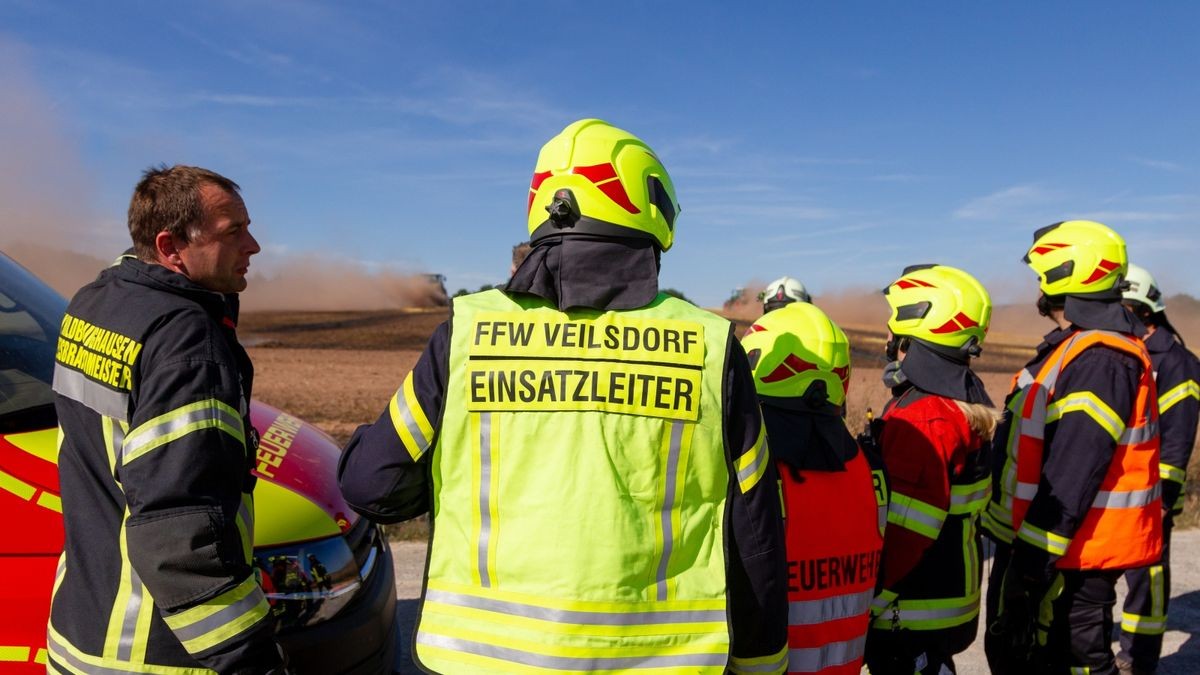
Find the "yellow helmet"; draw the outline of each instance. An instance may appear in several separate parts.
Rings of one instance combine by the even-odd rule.
[[[914,265],[905,269],[900,277],[883,291],[892,312],[887,324],[893,335],[919,340],[932,345],[973,353],[977,353],[983,342],[990,322],[992,306],[988,292],[973,276],[959,269],[942,265]]]
[[[1083,220],[1072,220],[1053,224],[1035,231],[1033,244],[1023,259],[1039,276],[1039,287],[1046,296],[1073,295],[1086,295],[1109,291],[1116,288],[1126,274],[1128,265],[1125,241],[1119,234],[1101,223]]]
[[[760,395],[783,398],[802,397],[815,382],[822,382],[830,402],[836,405],[843,404],[849,384],[850,370],[850,349],[846,334],[816,305],[796,302],[786,305],[760,317],[748,330],[742,341],[752,367],[756,389]]]
[[[540,151],[529,191],[528,226],[531,241],[555,234],[577,233],[652,238],[664,252],[672,246],[675,219],[680,210],[672,182],[666,170],[649,146],[630,133],[597,119],[583,119],[571,124],[544,145]]]

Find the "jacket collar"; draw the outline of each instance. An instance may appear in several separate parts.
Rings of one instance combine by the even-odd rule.
[[[589,308],[603,311],[636,309],[650,304],[658,295],[658,252],[653,243],[642,239],[604,237],[574,234],[569,236],[551,236],[536,241],[530,253],[504,289],[506,293],[535,295],[551,302],[561,311],[573,308]]]
[[[203,288],[182,274],[172,271],[161,265],[144,262],[128,252],[117,260],[116,264],[110,269],[112,274],[125,281],[189,299],[203,307],[216,321],[231,329],[236,328],[240,307],[239,294],[224,294]]]
[[[1138,318],[1118,301],[1089,299],[1077,296],[1067,296],[1063,316],[1075,327],[1079,329],[1108,330],[1142,337],[1145,333],[1145,327]]]

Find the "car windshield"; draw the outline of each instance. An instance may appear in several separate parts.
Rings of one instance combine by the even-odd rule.
[[[0,433],[12,433],[46,428],[56,424],[51,387],[55,351],[61,320],[67,304],[65,299],[7,256],[0,254]]]

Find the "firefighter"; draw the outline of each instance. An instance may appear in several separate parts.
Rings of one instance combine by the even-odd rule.
[[[874,598],[866,658],[871,675],[955,673],[953,656],[971,645],[977,632],[981,581],[981,544],[976,527],[978,514],[986,503],[990,488],[986,456],[998,417],[981,381],[970,368],[970,359],[980,354],[991,316],[991,301],[985,288],[965,271],[942,265],[911,266],[883,292],[891,309],[884,381],[894,396],[885,407],[879,441],[891,489],[878,596]]]
[[[149,169],[135,188],[127,217],[134,248],[77,293],[67,308],[59,338],[53,384],[61,435],[59,461],[65,541],[52,601],[48,633],[49,671],[59,673],[284,672],[266,597],[257,582],[252,563],[253,498],[256,435],[248,420],[253,368],[235,333],[239,292],[245,289],[249,258],[259,251],[238,186],[223,176],[194,166]]]
[[[788,276],[784,276],[768,284],[758,297],[763,303],[763,310],[764,314],[794,302],[812,303],[811,296],[801,282]]]
[[[1162,537],[1156,392],[1151,361],[1139,336],[1145,332],[1141,322],[1121,304],[1121,285],[1127,269],[1125,241],[1117,233],[1101,223],[1079,220],[1057,223],[1038,230],[1024,260],[1039,277],[1038,310],[1056,324],[1027,365],[1014,378],[994,456],[994,491],[983,520],[988,535],[997,542],[987,601],[988,630],[984,649],[996,674],[1033,672],[1110,674],[1117,672],[1109,643],[1116,581],[1125,569],[1158,563]]]
[[[780,473],[788,556],[788,622],[789,672],[856,675],[860,670],[886,520],[886,489],[881,465],[858,447],[841,418],[850,374],[850,349],[845,333],[814,305],[796,302],[762,317],[748,329],[742,343],[752,366],[772,456]]]
[[[697,672],[782,672],[786,664],[786,561],[775,468],[769,460],[750,369],[728,321],[658,291],[659,254],[671,247],[679,209],[671,179],[655,154],[639,138],[597,119],[573,122],[541,149],[528,194],[528,223],[532,250],[506,287],[455,298],[451,319],[441,326],[376,423],[356,429],[339,463],[339,480],[348,503],[369,519],[389,523],[432,512],[432,537],[415,640],[415,659],[434,672],[486,672],[655,669]]]
[[[1161,444],[1159,467],[1163,505],[1162,556],[1158,563],[1128,570],[1124,574],[1128,587],[1121,624],[1120,651],[1117,656],[1118,670],[1140,674],[1155,673],[1160,655],[1170,596],[1169,546],[1174,517],[1182,512],[1185,500],[1184,485],[1200,416],[1200,362],[1185,346],[1183,340],[1168,320],[1162,292],[1148,270],[1130,263],[1126,280],[1130,287],[1123,292],[1124,303],[1145,324],[1147,335],[1144,341],[1152,363],[1158,395],[1160,440]]]

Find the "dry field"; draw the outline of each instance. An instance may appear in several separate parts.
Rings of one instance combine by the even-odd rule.
[[[255,397],[297,415],[325,430],[340,443],[345,443],[358,425],[374,421],[383,411],[389,399],[413,365],[436,326],[447,317],[446,309],[413,311],[297,312],[251,312],[244,315],[239,329],[255,364]],[[878,415],[890,394],[881,382],[884,334],[851,327],[846,331],[853,345],[853,367],[847,403],[847,420],[853,432],[861,430],[868,407]],[[1033,352],[1033,343],[989,344],[975,366],[992,397],[999,404],[1010,386],[1011,378]],[[1195,525],[1200,509],[1200,453],[1195,453],[1190,471],[1189,510],[1183,522]],[[743,331],[748,322],[737,322]]]

